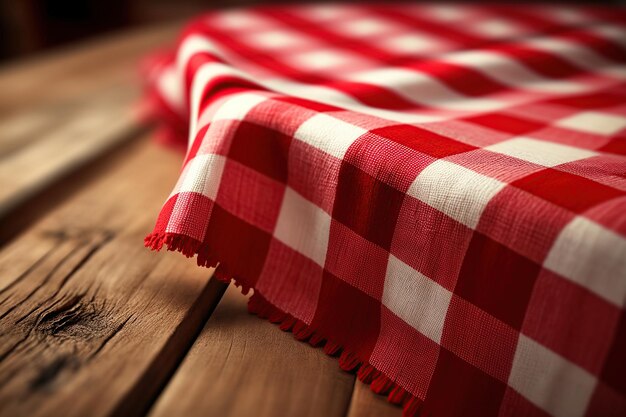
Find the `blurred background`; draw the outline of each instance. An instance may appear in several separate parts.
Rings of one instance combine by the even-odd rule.
[[[50,48],[119,29],[167,21],[184,19],[204,10],[219,8],[277,3],[276,1],[248,0],[230,0],[222,1],[200,0],[0,0],[0,62],[26,56]],[[595,0],[581,3],[596,4],[624,4],[624,0]],[[302,3],[302,1],[283,1],[279,3]]]
[[[0,62],[26,56],[50,48],[124,28],[187,18],[203,10],[248,5],[263,4],[268,3],[258,0],[231,0],[221,1],[199,0],[0,0]]]

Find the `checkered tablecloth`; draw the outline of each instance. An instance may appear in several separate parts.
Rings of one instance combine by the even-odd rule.
[[[227,10],[203,15],[186,26],[174,52],[158,55],[149,63],[147,97],[169,140],[183,137],[187,152],[182,173],[145,244],[157,250],[164,246],[198,258],[199,265],[218,266],[216,276],[255,290],[249,308],[295,332],[296,337],[340,356],[340,362],[412,415],[422,411],[429,416],[626,416],[626,65],[626,13],[619,9],[475,6],[325,6]]]

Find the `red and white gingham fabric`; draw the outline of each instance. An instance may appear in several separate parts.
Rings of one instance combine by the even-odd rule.
[[[298,338],[325,345],[328,353],[342,350],[341,365],[348,370],[361,366],[357,375],[412,414],[443,416],[605,416],[626,414],[626,82],[626,13],[618,9],[474,6],[359,6],[328,5],[250,9],[216,12],[200,17],[186,27],[173,54],[156,57],[149,68],[149,92],[156,114],[172,137],[189,136],[183,172],[145,244],[198,255],[199,265],[219,265],[217,273],[255,290],[250,309],[292,328]]]

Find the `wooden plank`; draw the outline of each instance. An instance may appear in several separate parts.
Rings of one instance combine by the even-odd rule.
[[[175,253],[156,255],[142,247],[142,238],[151,229],[155,216],[173,184],[180,166],[180,155],[143,140],[110,162],[108,173],[92,182],[0,250],[0,415],[5,416],[82,416],[135,415],[143,413],[150,406],[193,341],[221,296],[224,284],[208,283],[209,271]]]
[[[403,409],[388,402],[385,397],[374,393],[369,386],[363,383],[357,379],[354,388],[347,417],[401,417]]]
[[[138,75],[138,61],[151,50],[173,42],[180,23],[147,30],[120,34],[5,68],[0,73],[0,127],[0,218],[17,209],[39,192],[69,173],[77,170],[122,143],[135,137],[141,129],[134,107],[139,98],[140,82]]]
[[[0,219],[24,203],[30,198],[69,173],[78,169],[122,143],[136,137],[141,128],[137,123],[137,119],[131,112],[129,106],[130,96],[123,90],[93,102],[89,102],[72,110],[72,114],[61,124],[43,132],[39,132],[40,137],[38,141],[31,145],[0,159]]]
[[[246,298],[239,294],[239,290],[231,286],[209,320],[178,370],[150,413],[150,417],[168,417],[174,415],[206,417],[217,416],[260,417],[309,416],[344,416],[349,403],[354,382],[354,375],[341,371],[335,358],[328,357],[322,350],[296,341],[291,333],[281,331],[277,326],[247,313]]]
[[[163,24],[124,31],[105,36],[10,64],[0,68],[0,90],[3,94],[0,103],[0,115],[31,108],[36,103],[52,104],[78,97],[86,97],[91,90],[104,90],[121,82],[132,85],[126,81],[138,78],[137,65],[142,56],[156,48],[161,49],[174,43],[183,22],[174,22],[169,24]]]

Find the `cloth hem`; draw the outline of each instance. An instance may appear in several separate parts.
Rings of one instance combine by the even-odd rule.
[[[338,357],[339,368],[345,371],[355,373],[359,380],[369,385],[373,392],[380,395],[386,395],[388,402],[403,407],[403,417],[414,417],[423,414],[422,406],[423,402],[386,376],[367,361],[361,359],[341,346],[326,338],[316,329],[278,308],[265,299],[260,292],[255,290],[248,303],[248,311],[257,316],[278,325],[281,330],[292,332],[295,339],[323,349],[327,355]],[[232,282],[241,289],[242,294],[246,295],[253,287],[246,284],[244,280],[229,273],[229,268],[212,255],[208,244],[197,240],[185,235],[155,231],[147,236],[144,241],[145,246],[159,252],[165,245],[168,251],[177,251],[188,257],[197,256],[197,265],[205,267],[215,267],[214,278],[226,283]]]

